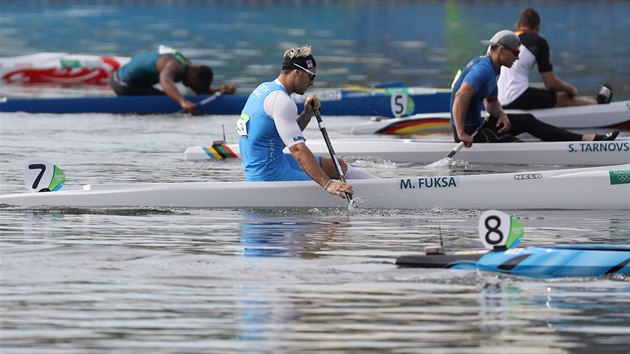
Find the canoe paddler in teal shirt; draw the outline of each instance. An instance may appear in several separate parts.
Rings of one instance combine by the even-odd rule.
[[[279,76],[273,81],[262,83],[254,90],[247,100],[237,124],[237,131],[240,136],[239,146],[245,177],[248,181],[295,181],[312,180],[331,194],[343,196],[342,192],[352,194],[352,188],[350,184],[340,181],[332,159],[328,157],[315,156],[307,146],[303,131],[312,119],[315,110],[319,109],[321,104],[317,96],[307,96],[304,105],[304,111],[298,115],[297,104],[289,97],[294,92],[301,95],[312,85],[317,74],[317,67],[310,45],[298,48],[291,48],[284,53],[282,68]],[[340,159],[341,167],[347,179],[377,178],[369,174],[352,167]],[[282,152],[288,146],[289,154]]]
[[[134,57],[125,65],[112,74],[110,82],[115,93],[120,96],[166,95],[178,102],[182,109],[192,114],[196,112],[197,104],[189,101],[180,93],[175,84],[179,82],[190,88],[197,94],[212,94],[216,92],[227,93],[234,93],[236,89],[234,85],[224,85],[217,89],[211,87],[213,79],[213,71],[206,65],[194,65],[181,53],[171,48],[161,45],[157,51],[149,51]],[[162,86],[163,91],[153,87],[158,83]]]

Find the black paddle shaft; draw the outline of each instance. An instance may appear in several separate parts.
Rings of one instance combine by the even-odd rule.
[[[204,99],[197,103],[197,107],[199,107],[204,106],[204,105],[213,101],[222,95],[222,92],[218,91],[208,97]],[[176,113],[184,113],[185,111],[183,108]]]
[[[321,131],[326,144],[330,155],[335,167],[341,181],[345,183],[346,179],[342,169],[333,148],[329,138],[324,124],[318,109],[314,111],[317,120],[320,131]],[[350,202],[352,200],[352,196],[346,192],[346,196]]]

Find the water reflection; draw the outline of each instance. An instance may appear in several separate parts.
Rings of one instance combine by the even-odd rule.
[[[627,332],[630,316],[624,311],[628,289],[608,281],[600,281],[601,286],[595,293],[574,280],[557,285],[534,282],[525,283],[509,278],[480,275],[475,272],[464,272],[459,277],[447,276],[449,280],[446,284],[431,283],[429,279],[417,284],[409,283],[387,283],[337,282],[313,284],[307,286],[294,284],[245,286],[239,297],[241,304],[240,340],[248,347],[263,350],[342,350],[361,348],[362,352],[381,352],[396,348],[397,352],[450,344],[445,353],[457,353],[466,348],[478,350],[510,350],[521,348],[548,353],[572,351],[581,352],[604,344],[609,351],[621,353],[630,342]],[[610,298],[596,310],[590,307],[603,295]],[[594,333],[606,333],[606,340]]]
[[[277,256],[303,258],[308,259],[319,258],[322,251],[329,249],[331,245],[344,236],[344,232],[350,227],[346,220],[320,221],[307,220],[299,221],[294,217],[288,217],[281,215],[274,211],[257,210],[253,211],[244,211],[243,216],[245,220],[239,223],[240,231],[240,241],[243,248],[243,257],[270,257]]]
[[[510,341],[515,346],[524,345],[530,341],[528,328],[538,328],[536,346],[547,344],[552,350],[589,350],[602,344],[602,338],[594,333],[607,333],[607,348],[613,352],[622,352],[630,342],[630,314],[626,312],[627,303],[626,299],[630,290],[629,286],[609,280],[597,280],[599,286],[594,288],[574,279],[542,282],[517,282],[508,277],[488,277],[479,286],[479,309],[480,329],[490,337],[484,344],[491,347]],[[603,296],[607,297],[606,303],[597,305],[593,303]]]

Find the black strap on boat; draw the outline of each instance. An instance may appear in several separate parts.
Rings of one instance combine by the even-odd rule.
[[[470,254],[448,255],[441,254],[435,255],[405,255],[397,258],[395,264],[402,267],[431,268],[450,268],[459,264],[475,264],[479,259],[485,255],[485,253],[481,254]]]
[[[497,268],[501,270],[510,271],[520,264],[523,261],[528,258],[531,254],[523,254],[525,255],[520,255],[510,259],[507,261],[498,266]]]
[[[613,274],[617,272],[623,268],[630,263],[630,258],[629,258],[624,261],[616,265],[608,270],[605,274]]]

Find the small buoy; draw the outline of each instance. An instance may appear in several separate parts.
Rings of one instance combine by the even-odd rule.
[[[426,255],[435,255],[444,254],[443,251],[443,247],[438,245],[432,245],[430,246],[426,246],[424,249]]]

